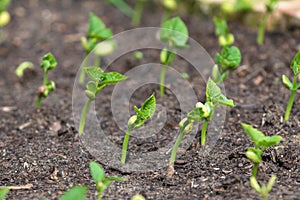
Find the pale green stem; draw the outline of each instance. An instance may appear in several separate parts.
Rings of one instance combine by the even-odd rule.
[[[259,27],[257,38],[257,42],[259,45],[263,44],[264,40],[265,30],[267,17],[268,15],[268,13],[264,13],[262,17],[262,20]]]
[[[102,68],[101,67],[101,56],[95,55],[94,66]]]
[[[202,124],[201,139],[201,146],[205,146],[206,139],[206,135],[208,123],[209,122],[208,119],[205,119],[203,125]]]
[[[284,118],[285,121],[288,121],[289,119],[290,113],[292,108],[296,93],[297,90],[295,89],[294,88],[291,92],[291,93],[287,106]],[[297,76],[294,76],[293,87],[296,88],[297,82]]]
[[[165,80],[165,75],[167,67],[167,65],[163,65],[160,76],[160,94],[163,96],[165,93],[165,86],[164,88]]]
[[[144,6],[145,2],[145,0],[138,0],[135,7],[135,10],[134,14],[132,18],[132,23],[134,26],[138,26],[140,24],[141,16]]]
[[[88,56],[87,58],[88,53],[87,51],[85,58],[83,62],[83,66],[82,66],[80,75],[79,79],[79,83],[82,84],[84,83],[85,79],[85,70],[84,72],[83,68],[86,67],[88,60]]]
[[[126,160],[127,150],[129,138],[131,130],[132,129],[128,128],[125,135],[123,143],[122,150],[121,163],[124,164],[125,164]]]
[[[181,130],[179,135],[173,147],[170,159],[170,164],[174,164],[176,157],[177,151],[180,143],[184,135],[183,130]]]
[[[39,108],[41,104],[42,97],[40,96],[39,95],[37,102],[36,103],[36,107]]]
[[[44,72],[43,83],[44,87],[47,83],[48,77],[48,71],[46,70]]]
[[[256,178],[257,177],[257,173],[259,165],[260,164],[254,164],[252,171],[252,176]]]
[[[91,102],[91,98],[90,100],[89,98],[85,105],[83,109],[80,121],[79,129],[78,133],[79,131],[79,135],[81,135],[83,133],[86,119],[86,114]]]

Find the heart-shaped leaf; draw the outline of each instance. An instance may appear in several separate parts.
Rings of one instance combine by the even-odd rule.
[[[101,68],[93,66],[94,67],[87,67],[83,68],[84,70],[90,78],[96,82],[102,81],[101,80],[102,76],[104,72],[103,71]]]
[[[52,55],[54,54],[48,53],[47,54],[43,56],[41,64],[41,68],[45,70],[46,71],[52,70],[53,69],[57,66],[57,62],[54,56]]]
[[[126,80],[128,77],[121,74],[117,72],[110,72],[106,73],[103,73],[101,76],[100,81],[101,79],[101,84],[104,85],[104,84],[106,85],[110,85],[115,84],[122,81]]]

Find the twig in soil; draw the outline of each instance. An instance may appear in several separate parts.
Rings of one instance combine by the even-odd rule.
[[[33,184],[25,184],[27,185],[15,186],[0,186],[0,189],[9,188],[11,190],[16,190],[31,189],[33,186]]]

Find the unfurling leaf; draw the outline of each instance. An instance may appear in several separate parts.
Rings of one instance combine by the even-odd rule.
[[[188,30],[186,26],[182,20],[178,17],[175,17],[164,22],[162,26],[162,28],[160,32],[160,40],[163,42],[169,42],[175,45],[176,47],[181,48],[185,48],[188,40]]]
[[[102,73],[100,78],[102,86],[103,85],[110,85],[115,84],[122,81],[127,79],[128,77],[121,74],[117,72],[110,72],[106,73]]]
[[[293,71],[295,76],[298,76],[300,73],[300,50],[293,59],[290,66]]]
[[[221,90],[214,81],[209,78],[208,83],[207,81],[206,92],[206,98],[209,100],[207,101],[211,101],[221,95]]]
[[[140,110],[142,114],[144,119],[148,119],[152,117],[155,112],[156,108],[156,99],[154,95],[154,92],[149,98],[145,100],[145,101],[141,107]]]
[[[41,64],[41,68],[45,70],[46,71],[52,70],[53,69],[57,66],[57,62],[54,56],[52,55],[54,54],[48,53],[47,54],[43,56]]]
[[[262,146],[266,148],[272,146],[277,145],[282,139],[282,137],[277,135],[273,135],[275,136],[266,136],[260,139],[258,145],[258,146]]]
[[[104,72],[101,68],[93,66],[94,67],[87,67],[83,68],[84,70],[90,78],[96,82],[102,81],[101,80],[102,75]]]
[[[112,34],[111,30],[106,28],[105,24],[103,23],[101,19],[92,13],[90,13],[90,19],[89,23],[88,34],[87,33],[88,38],[95,38],[99,40],[103,40],[111,38]]]
[[[213,102],[217,103],[217,104],[225,106],[234,107],[234,101],[232,99],[228,99],[227,97],[222,94],[220,96],[214,99],[213,98]]]
[[[223,69],[229,68],[230,69],[234,69],[240,64],[241,60],[241,54],[239,49],[235,46],[230,46],[232,47],[226,46],[224,47],[223,48],[221,54],[217,53],[215,58],[218,64],[222,64],[221,65]]]
[[[254,128],[250,125],[243,123],[241,123],[242,126],[245,131],[249,137],[250,137],[257,147],[259,147],[259,143],[261,139],[265,137],[264,133],[260,131],[259,130]]]
[[[215,26],[215,34],[218,36],[225,35],[229,33],[229,28],[228,30],[227,22],[223,19],[219,19],[221,18],[214,17],[213,19]]]
[[[203,117],[204,117],[204,113],[202,109],[203,108],[195,108],[189,112],[187,116],[189,120],[195,121],[196,122],[200,122]]]

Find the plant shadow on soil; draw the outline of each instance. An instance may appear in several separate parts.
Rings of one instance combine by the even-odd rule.
[[[72,119],[72,87],[79,66],[82,61],[84,53],[80,45],[80,36],[84,35],[87,28],[88,12],[92,11],[99,15],[115,33],[131,28],[129,19],[125,18],[119,11],[102,2],[90,1],[57,1],[39,1],[26,0],[22,1],[13,1],[9,9],[12,14],[12,22],[2,30],[4,38],[0,47],[0,87],[0,108],[0,152],[0,185],[17,185],[34,184],[30,190],[15,190],[10,192],[7,199],[40,199],[44,197],[51,199],[57,198],[72,185],[86,185],[91,186],[88,195],[89,199],[95,199],[94,188],[89,172],[88,162],[97,159],[90,155],[80,141]],[[171,178],[164,178],[165,168],[146,173],[123,173],[104,165],[106,172],[111,175],[120,175],[126,178],[127,182],[113,183],[104,194],[104,199],[127,199],[139,192],[148,199],[258,199],[257,194],[250,188],[249,181],[252,166],[245,156],[246,148],[252,145],[240,125],[240,121],[253,125],[269,135],[280,134],[284,139],[277,147],[268,149],[263,158],[259,173],[259,181],[266,183],[272,174],[276,174],[278,178],[269,199],[297,199],[300,195],[300,154],[299,141],[300,98],[298,93],[292,112],[292,120],[288,123],[280,123],[290,93],[280,82],[281,73],[292,75],[288,65],[296,52],[300,50],[300,27],[292,27],[286,31],[279,30],[267,33],[264,46],[256,46],[256,30],[246,27],[236,22],[230,22],[230,28],[236,37],[236,45],[241,49],[243,57],[243,65],[231,74],[225,84],[227,96],[235,100],[237,106],[228,110],[225,125],[214,148],[208,156],[201,157],[197,148],[193,144],[175,163],[176,174]],[[35,111],[36,90],[42,80],[42,72],[38,67],[41,57],[50,50],[57,58],[59,65],[48,77],[57,83],[57,89],[49,98],[42,102],[42,108]],[[220,50],[217,44],[212,20],[194,17],[184,17],[190,32],[191,37],[198,41],[212,56]],[[22,79],[17,78],[14,73],[15,67],[24,60],[30,60],[37,66],[26,74]],[[150,10],[146,10],[142,22],[143,26],[159,26],[160,17]],[[132,104],[140,104],[157,86],[152,84],[146,91],[137,91],[131,100]],[[129,60],[121,65],[119,72],[125,72],[136,64]],[[176,131],[178,121],[180,117],[174,115],[167,126]],[[139,141],[131,140],[130,152],[140,151]],[[205,88],[202,81],[191,76],[190,81],[201,88]],[[142,144],[147,151],[155,146]],[[172,101],[176,108],[170,111],[177,112],[178,102]],[[122,134],[114,126],[112,133]],[[204,101],[204,95],[197,94],[200,101]],[[122,137],[117,137],[116,142],[120,145]],[[139,96],[139,92],[146,93],[145,96]],[[169,98],[175,98],[169,92]]]

